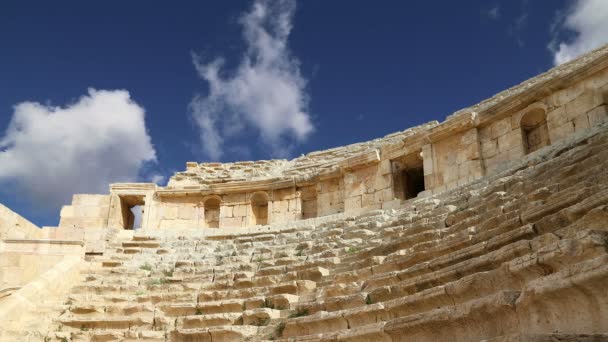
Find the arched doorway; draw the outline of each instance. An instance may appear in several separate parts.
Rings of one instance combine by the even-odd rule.
[[[549,135],[547,126],[545,109],[537,108],[528,112],[521,118],[520,125],[522,133],[523,146],[525,154],[528,154],[550,144]]]
[[[268,195],[260,192],[261,193],[255,193],[251,198],[251,203],[252,219],[251,221],[252,225],[264,225],[268,224]]]
[[[220,206],[220,199],[216,198],[217,197],[213,197],[208,199],[204,201],[204,215],[205,223],[207,228],[219,228]]]

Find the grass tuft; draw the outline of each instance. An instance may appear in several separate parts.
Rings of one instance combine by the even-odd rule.
[[[290,315],[288,318],[293,318],[307,316],[309,315],[309,311],[306,309],[302,309],[298,308],[296,312]]]
[[[150,264],[146,262],[144,265],[140,266],[141,271],[142,270],[151,271],[152,269],[152,265],[150,265]]]

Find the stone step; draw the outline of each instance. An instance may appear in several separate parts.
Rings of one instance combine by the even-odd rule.
[[[67,311],[67,314],[74,317],[77,316],[105,316],[109,315],[126,316],[136,316],[141,315],[146,316],[154,312],[154,306],[149,303],[145,304],[129,303],[122,304],[106,305],[82,304],[76,304],[70,305]]]
[[[203,314],[183,316],[177,317],[176,326],[177,329],[190,329],[207,328],[219,326],[242,325],[243,318],[241,313],[217,313],[213,314]]]
[[[196,329],[177,329],[169,332],[170,341],[179,342],[199,341],[202,342],[222,342],[241,341],[254,336],[258,333],[258,327],[254,326],[225,326],[223,327],[200,328]]]
[[[555,341],[564,342],[604,342],[608,341],[608,334],[576,334],[558,333],[546,334],[538,333],[536,334],[512,334],[483,340],[480,342],[557,342]]]
[[[122,247],[127,248],[159,248],[160,246],[160,242],[152,240],[153,241],[147,240],[149,241],[138,241],[122,242]]]
[[[73,329],[86,330],[106,330],[110,329],[117,330],[140,329],[151,329],[153,322],[153,314],[148,317],[116,316],[96,317],[62,317],[56,320],[56,322],[62,325]]]
[[[377,275],[372,275],[370,271],[366,281],[366,289],[372,290],[378,287],[393,285],[415,277],[419,280],[428,274],[437,274],[440,270],[445,269],[459,265],[474,264],[479,261],[488,256],[499,255],[504,252],[495,252],[504,247],[518,242],[519,241],[531,239],[537,234],[532,226],[528,225],[502,234],[489,239],[450,253],[444,254],[423,262],[416,262],[413,266],[397,272],[381,273]]]

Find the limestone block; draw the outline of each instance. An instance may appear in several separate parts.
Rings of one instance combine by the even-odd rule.
[[[498,138],[510,132],[512,129],[511,125],[510,118],[503,118],[505,119],[498,120],[491,124],[491,137],[494,138]]]
[[[71,218],[62,218],[60,222],[60,227],[66,227],[89,228],[97,228],[106,227],[108,224],[108,220],[105,218],[95,218],[77,217]]]
[[[377,203],[378,203],[375,199],[375,193],[366,193],[368,194],[363,194],[361,197],[361,207],[363,207],[363,208],[371,206]]]
[[[183,219],[187,220],[196,219],[196,217],[197,209],[191,206],[180,206],[178,209],[178,216],[177,214],[178,219]]]
[[[457,161],[458,159],[458,155],[455,151],[451,151],[447,152],[446,150],[446,154],[443,157],[445,161],[446,162],[442,165],[448,167],[456,165],[458,163]]]
[[[162,214],[163,218],[168,219],[176,219],[178,216],[178,207],[174,206],[166,206],[162,208]]]
[[[388,188],[375,192],[374,194],[374,198],[373,202],[377,203],[381,203],[391,201],[394,199],[393,190],[392,188]],[[364,203],[366,203],[365,200]]]
[[[462,147],[455,152],[456,158],[456,165],[461,164],[468,160],[468,152],[467,147]]]
[[[227,203],[232,203],[245,202],[247,201],[246,194],[244,193],[237,193],[233,194],[229,194],[223,195],[223,201]]]
[[[73,196],[72,205],[77,206],[93,205],[91,206],[103,205],[110,206],[110,195],[101,195],[81,194],[77,194]]]
[[[289,309],[291,305],[291,303],[297,303],[299,299],[299,296],[290,294],[279,294],[269,297],[265,298],[276,308],[274,309],[280,310]]]
[[[301,204],[300,206],[301,201],[298,199],[290,199],[288,202],[288,211],[293,212],[297,212],[301,211]]]
[[[344,203],[345,211],[347,212],[356,210],[361,209],[362,205],[362,197],[361,195],[353,197],[347,198],[346,198]]]
[[[587,79],[583,82],[585,90],[586,89],[592,90],[594,89],[598,89],[608,84],[608,74],[607,70],[604,70],[596,75],[588,79]]]
[[[472,128],[462,134],[461,139],[461,144],[463,145],[467,145],[475,143],[477,143],[478,139],[478,132],[477,128]]]
[[[479,126],[478,131],[479,139],[480,141],[484,141],[493,139],[492,134],[492,126],[490,125],[486,125],[488,126],[480,127]]]
[[[390,188],[393,186],[393,178],[392,174],[388,173],[390,174],[378,175],[374,178],[374,189],[376,190],[380,190]]]
[[[508,151],[522,144],[522,138],[520,130],[513,130],[508,133],[499,137],[498,140],[498,148],[500,152]]]
[[[587,91],[582,94],[570,102],[565,105],[565,112],[568,117],[573,118],[585,113],[594,108],[603,104],[603,99],[600,93],[596,91]]]
[[[575,132],[581,132],[586,130],[589,129],[589,120],[586,112],[575,117],[573,121]]]
[[[74,206],[70,205],[66,205],[61,208],[60,216],[63,217],[74,217],[75,215],[75,213]]]
[[[386,159],[384,160],[383,160],[378,164],[378,168],[377,173],[380,175],[386,175],[391,174],[392,170],[391,168],[391,164],[390,160]]]
[[[257,308],[259,309],[248,310],[244,311],[242,315],[243,319],[243,325],[250,325],[259,326],[266,325],[271,321],[269,320],[280,318],[280,310],[276,310],[268,308]]]
[[[340,190],[340,179],[336,178],[326,180],[319,183],[320,187],[320,191],[319,192],[323,193],[334,192]]]
[[[248,210],[248,206],[246,205],[237,205],[233,207],[233,216],[236,217],[243,217],[247,215]]]
[[[476,160],[480,159],[480,146],[478,142],[474,142],[474,143],[468,145],[466,148],[467,155],[466,156],[467,160]]]
[[[602,123],[608,121],[608,106],[604,105],[597,107],[588,112],[587,114],[589,121],[590,126],[594,126]]]
[[[382,209],[384,210],[397,209],[401,207],[401,200],[399,199],[395,199],[391,200],[382,202]]]
[[[82,205],[77,205],[79,206],[74,206],[74,217],[79,217],[83,218],[84,217],[99,217],[101,216],[97,207],[96,206]],[[107,212],[106,215],[107,217]]]
[[[317,194],[316,193],[316,187],[314,186],[307,186],[305,187],[299,188],[300,193],[301,191],[301,196],[302,200],[308,200],[314,198],[316,198]]]
[[[225,218],[220,221],[220,226],[223,227],[238,227],[242,226],[242,221],[241,217],[232,217],[230,218]]]
[[[344,184],[344,188],[345,196],[348,197],[362,194],[364,192],[364,188],[362,183],[355,175],[351,174],[346,174],[345,177]]]
[[[582,94],[585,90],[584,84],[578,82],[578,84],[562,90],[557,91],[550,95],[547,99],[548,105],[552,107],[557,107],[562,106],[567,103],[570,102]]]
[[[220,217],[222,218],[229,217],[233,217],[233,206],[225,205],[224,205],[220,207]]]
[[[436,187],[442,186],[444,183],[444,179],[443,174],[439,173],[440,174],[429,175],[431,176],[425,176],[425,185],[429,185],[429,189],[432,189]]]
[[[285,188],[287,189],[282,189],[274,190],[272,194],[273,195],[273,199],[274,201],[278,200],[282,201],[287,200],[294,197],[296,191],[292,188]]]
[[[445,170],[444,169],[443,175],[443,179],[445,183],[449,183],[458,179],[458,167],[453,165],[452,165]]]
[[[565,138],[565,137],[569,136],[574,133],[575,129],[574,128],[574,124],[572,121],[568,121],[563,124],[553,129],[549,129],[550,142],[554,143]]]
[[[287,213],[288,211],[288,200],[283,200],[285,201],[276,201],[272,202],[272,212],[275,213]]]
[[[330,196],[330,194],[326,193],[321,193],[323,194],[319,194],[317,198],[317,203],[320,209],[321,208],[327,207],[331,205]]]
[[[490,158],[494,156],[498,153],[498,141],[495,139],[494,139],[486,141],[482,141],[480,145],[481,147],[481,154],[483,158]]]
[[[547,124],[549,128],[554,127],[558,127],[562,125],[568,121],[568,118],[565,111],[565,106],[563,106],[555,109],[547,113],[546,118]]]

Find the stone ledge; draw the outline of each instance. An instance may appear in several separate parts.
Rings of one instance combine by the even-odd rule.
[[[84,246],[84,242],[83,241],[75,240],[63,240],[43,239],[6,239],[1,242],[9,244],[14,243],[18,243],[41,244],[52,244],[73,245],[77,245]]]

